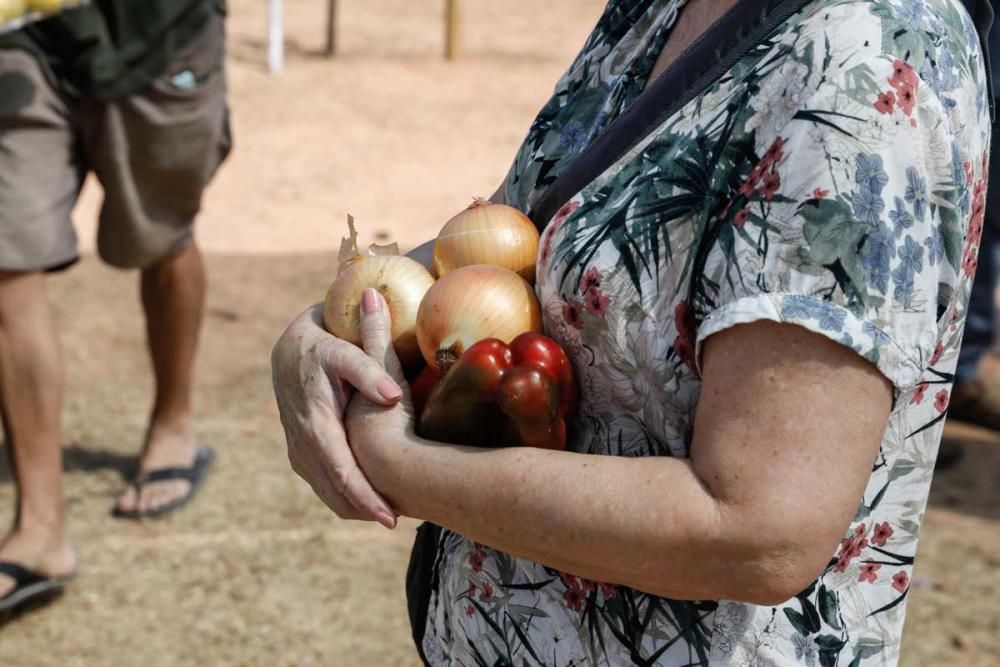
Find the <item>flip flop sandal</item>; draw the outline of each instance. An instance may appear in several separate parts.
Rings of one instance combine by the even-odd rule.
[[[215,457],[214,451],[209,446],[201,446],[197,450],[194,462],[190,467],[167,468],[155,470],[135,478],[131,483],[140,497],[142,488],[149,483],[178,480],[190,482],[188,492],[183,496],[157,507],[147,510],[124,510],[117,506],[113,508],[112,515],[118,518],[135,519],[160,517],[179,509],[190,501],[198,492]]]
[[[15,581],[15,587],[0,599],[0,613],[11,612],[34,601],[60,592],[75,575],[52,577],[41,574],[9,561],[0,561],[0,573],[11,578]]]

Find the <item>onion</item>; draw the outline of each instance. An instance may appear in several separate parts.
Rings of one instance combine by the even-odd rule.
[[[540,306],[532,288],[522,277],[508,269],[491,265],[470,265],[450,272],[433,284],[423,297],[417,316],[417,337],[424,361],[445,373],[467,348],[485,338],[497,338],[507,343],[526,331],[541,332],[542,327]]]
[[[434,267],[438,276],[442,277],[461,267],[477,264],[491,264],[512,270],[530,283],[534,283],[536,258],[539,242],[539,232],[530,219],[518,210],[510,206],[493,203],[477,197],[469,207],[451,219],[441,230],[434,245]]]
[[[340,256],[340,269],[338,275],[329,287],[324,304],[323,315],[324,326],[332,335],[357,345],[362,343],[360,331],[360,305],[363,292],[366,288],[375,288],[385,298],[391,317],[391,337],[398,357],[406,370],[413,370],[420,364],[421,355],[416,332],[417,313],[422,299],[435,280],[424,266],[415,260],[399,255],[396,246],[370,246],[366,255],[359,251],[352,217],[348,216],[350,235],[342,241]]]

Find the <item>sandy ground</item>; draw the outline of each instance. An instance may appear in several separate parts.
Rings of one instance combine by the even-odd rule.
[[[366,238],[391,237],[407,247],[427,238],[473,195],[492,193],[532,117],[586,34],[604,3],[594,0],[550,0],[546,3],[465,1],[465,59],[448,65],[441,60],[441,4],[394,0],[341,3],[341,57],[330,62],[317,55],[322,43],[322,2],[288,1],[288,70],[277,79],[264,71],[264,2],[231,0],[229,64],[237,148],[209,194],[199,226],[199,240],[208,253],[211,289],[197,385],[198,434],[219,449],[220,462],[197,504],[183,513],[152,524],[122,524],[107,516],[113,495],[120,490],[142,434],[151,391],[135,277],[102,267],[92,256],[50,282],[66,350],[68,381],[65,415],[67,490],[72,535],[82,554],[81,575],[58,605],[37,609],[0,628],[0,665],[415,665],[403,602],[402,579],[414,523],[405,523],[395,531],[337,521],[289,471],[270,387],[267,351],[292,314],[321,297],[332,271],[346,212],[355,214]],[[997,567],[1000,555],[1000,440],[984,432],[951,428],[950,433],[967,441],[966,457],[957,469],[938,475],[921,545],[905,637],[903,665],[1000,665]],[[89,186],[77,213],[84,249],[90,249],[100,192]],[[0,509],[14,507],[10,474],[0,467]]]

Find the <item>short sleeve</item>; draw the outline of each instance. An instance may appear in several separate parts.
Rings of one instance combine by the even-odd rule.
[[[765,320],[799,325],[849,347],[877,366],[899,391],[915,386],[934,352],[945,313],[975,263],[976,232],[968,224],[983,212],[976,209],[984,187],[984,149],[979,94],[971,84],[949,96],[949,104],[967,106],[964,130],[956,128],[956,113],[906,60],[876,54],[823,79],[780,126],[751,102],[746,121],[754,130],[755,156],[731,179],[735,192],[711,234],[701,274],[696,276],[700,322],[697,334],[697,359],[704,339],[734,325]]]

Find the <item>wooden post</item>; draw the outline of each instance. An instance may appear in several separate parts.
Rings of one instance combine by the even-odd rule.
[[[445,58],[448,60],[453,60],[459,56],[461,51],[460,40],[460,0],[446,0],[445,23]]]
[[[327,57],[334,57],[336,50],[336,26],[337,0],[328,0],[327,22],[326,29],[326,46],[325,53]]]
[[[269,71],[273,74],[281,73],[283,67],[284,46],[283,41],[283,13],[282,0],[269,0],[268,11],[268,51],[267,55]]]

